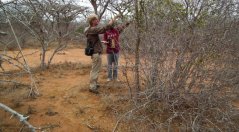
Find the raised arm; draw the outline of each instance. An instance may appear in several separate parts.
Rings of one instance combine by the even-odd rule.
[[[122,33],[125,28],[129,26],[130,22],[126,22],[125,24],[117,26],[116,29],[117,29],[119,33]]]
[[[101,34],[105,33],[108,29],[110,29],[116,20],[119,16],[115,16],[114,18],[109,21],[107,25],[103,26],[98,26],[100,27],[96,26],[98,27],[89,27],[85,29],[85,34]]]

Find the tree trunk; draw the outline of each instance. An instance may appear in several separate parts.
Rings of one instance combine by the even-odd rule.
[[[140,17],[138,4],[138,0],[135,0],[135,11],[136,27],[137,36],[136,39],[135,56],[135,78],[136,90],[136,94],[140,92],[140,84],[139,69],[140,60],[139,55],[139,47],[141,42],[140,35],[141,37],[140,28]]]
[[[42,53],[40,55],[41,65],[41,69],[45,69],[46,65],[45,63],[46,53],[46,48],[45,50],[44,46],[42,46]]]

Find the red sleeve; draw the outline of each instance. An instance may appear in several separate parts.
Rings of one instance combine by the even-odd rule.
[[[104,35],[103,40],[106,41],[107,41],[107,33],[104,33]]]
[[[122,33],[125,28],[125,25],[121,25],[115,28],[118,30],[119,34]]]

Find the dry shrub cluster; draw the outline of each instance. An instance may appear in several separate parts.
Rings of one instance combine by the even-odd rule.
[[[140,62],[141,87],[141,91],[136,91],[134,107],[130,109],[123,115],[125,123],[130,124],[131,131],[171,131],[175,130],[186,131],[237,131],[239,128],[238,118],[239,110],[233,106],[233,100],[238,99],[238,85],[239,80],[238,73],[239,51],[238,38],[239,34],[238,3],[235,1],[227,1],[225,4],[222,0],[214,3],[209,1],[198,1],[198,5],[189,1],[185,0],[186,4],[182,5],[174,3],[169,4],[157,1],[150,1],[155,4],[142,3],[145,7],[141,8],[142,13],[141,28],[142,33],[141,37],[140,54],[141,64]],[[135,35],[127,31],[122,40],[124,54],[130,54],[134,51]],[[129,57],[127,62],[133,62]],[[135,29],[132,25],[131,31]],[[163,10],[160,6],[164,6]],[[191,11],[191,14],[186,11]]]

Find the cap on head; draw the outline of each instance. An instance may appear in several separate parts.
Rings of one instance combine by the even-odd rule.
[[[87,17],[87,22],[91,25],[93,20],[98,19],[98,16],[96,14],[92,14]]]

